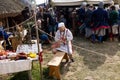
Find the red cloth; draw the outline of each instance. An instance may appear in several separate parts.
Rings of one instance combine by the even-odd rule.
[[[43,58],[42,53],[41,51],[39,54],[39,61],[42,62],[43,62]]]
[[[53,49],[56,48],[60,47],[60,42],[56,42],[51,46]]]
[[[93,28],[94,31],[101,29],[107,29],[111,27],[109,26],[101,26],[97,28]]]

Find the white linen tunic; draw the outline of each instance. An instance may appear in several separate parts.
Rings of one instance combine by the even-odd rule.
[[[73,40],[73,36],[71,31],[69,29],[65,29],[65,31],[64,32],[60,32],[60,30],[57,31],[55,35],[55,40],[56,42],[60,40],[62,34],[64,37],[65,38],[67,39],[66,44],[62,43],[61,42],[60,47],[56,48],[56,50],[62,51],[69,54],[72,54],[73,50],[72,52],[72,45],[71,41]]]

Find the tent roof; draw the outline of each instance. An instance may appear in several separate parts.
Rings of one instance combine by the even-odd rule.
[[[83,2],[85,0],[52,0],[52,4],[56,6],[71,6],[80,5],[82,1]]]
[[[19,0],[0,0],[0,17],[3,17],[1,18],[6,17],[15,16],[19,14],[24,8],[25,6],[21,4]]]
[[[102,2],[106,3],[106,4],[111,2],[111,0],[52,0],[52,5],[57,6],[72,6],[81,5],[81,3],[86,1],[88,4],[99,4],[97,3]]]
[[[98,4],[100,2],[105,2],[103,3],[107,4],[111,3],[111,0],[87,0],[87,3],[90,4]]]

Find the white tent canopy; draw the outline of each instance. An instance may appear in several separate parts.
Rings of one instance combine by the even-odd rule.
[[[87,3],[90,4],[98,4],[100,2],[104,2],[106,4],[112,3],[112,0],[87,0]]]
[[[58,6],[69,6],[80,5],[82,1],[83,2],[85,0],[52,0],[53,5]]]
[[[99,2],[110,3],[112,1],[110,0],[52,0],[52,4],[56,6],[70,6],[81,5],[81,3],[86,1],[88,4],[98,4]]]

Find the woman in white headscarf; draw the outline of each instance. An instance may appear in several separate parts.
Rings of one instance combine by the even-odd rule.
[[[57,44],[57,46],[53,45],[52,48],[53,48],[53,52],[56,53],[56,51],[62,51],[68,54],[69,57],[72,62],[74,62],[73,58],[72,57],[72,53],[73,53],[72,49],[72,45],[71,41],[73,40],[73,36],[71,31],[64,26],[66,25],[62,22],[58,24],[58,30],[55,35],[55,40]]]

